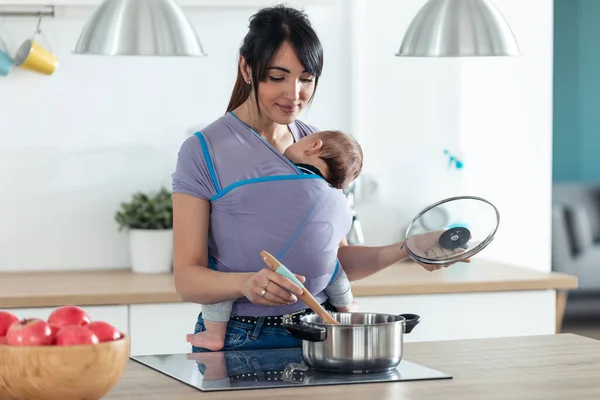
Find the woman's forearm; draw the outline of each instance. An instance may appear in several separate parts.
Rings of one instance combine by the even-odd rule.
[[[243,283],[248,277],[249,273],[228,273],[216,271],[203,266],[193,265],[180,265],[175,270],[175,289],[182,299],[187,302],[192,302],[200,304],[213,304],[226,301],[233,301],[239,298],[243,297],[242,291]]]
[[[394,264],[407,258],[408,256],[403,242],[390,245],[377,247],[371,246],[341,245],[338,251],[338,258],[350,281],[354,281],[362,279],[382,270]]]

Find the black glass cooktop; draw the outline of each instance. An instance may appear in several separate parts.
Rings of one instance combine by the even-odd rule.
[[[450,375],[403,359],[397,368],[391,371],[378,373],[352,374],[328,373],[310,369],[303,363],[300,349],[274,349],[272,350],[255,350],[203,353],[132,356],[131,359],[179,381],[202,391],[245,390],[301,386],[342,385],[362,383],[393,382],[439,379],[451,379]]]

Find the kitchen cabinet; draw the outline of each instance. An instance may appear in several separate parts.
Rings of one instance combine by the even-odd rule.
[[[112,325],[120,331],[126,334],[129,334],[129,328],[128,307],[125,305],[112,305],[108,306],[80,306],[85,309],[92,320],[102,320]],[[41,307],[37,308],[20,308],[0,309],[0,311],[7,311],[12,313],[21,319],[28,318],[38,318],[46,320],[50,314],[56,307]]]
[[[360,311],[396,314],[409,313],[420,315],[421,321],[411,334],[405,336],[405,341],[410,342],[523,336],[528,335],[553,334],[555,329],[554,313],[555,301],[555,294],[553,290],[514,291],[483,293],[468,293],[380,296],[358,296],[354,299],[359,303]],[[183,353],[189,353],[191,348],[185,340],[186,335],[193,332],[196,319],[201,310],[201,305],[190,303],[158,303],[150,304],[130,305],[131,355],[140,355]]]
[[[538,290],[536,291],[515,291],[480,293],[468,293],[374,296],[356,297],[355,301],[359,304],[360,311],[399,314],[407,313],[418,314],[421,318],[420,324],[409,334],[404,336],[406,342],[411,342],[468,339],[555,334],[555,320],[554,316],[556,295],[554,290]]]
[[[155,354],[188,353],[192,349],[186,341],[186,334],[193,333],[198,315],[201,311],[201,306],[194,303],[156,303],[154,304],[135,304],[129,306],[129,323],[131,339],[131,355],[148,355]]]
[[[405,341],[411,342],[502,337],[548,334],[555,333],[554,309],[555,305],[555,290],[524,290],[522,291],[400,295],[378,296],[355,296],[361,311],[397,314],[408,313],[420,315],[421,321],[411,334],[405,336]],[[135,355],[186,353],[192,349],[185,339],[187,334],[193,332],[197,317],[201,310],[201,306],[193,303],[166,303],[95,306],[82,306],[93,320],[102,320],[112,324],[121,331],[130,335],[131,341],[130,354]],[[41,307],[37,308],[15,308],[3,309],[15,314],[20,318],[40,318],[47,319],[54,307]]]

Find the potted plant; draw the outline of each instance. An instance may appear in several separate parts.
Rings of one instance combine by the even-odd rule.
[[[158,192],[149,194],[138,192],[134,194],[129,202],[123,202],[115,215],[115,219],[118,225],[119,231],[129,230],[129,241],[132,272],[139,273],[169,273],[172,269],[172,250],[173,246],[172,225],[172,200],[171,193],[163,186]]]

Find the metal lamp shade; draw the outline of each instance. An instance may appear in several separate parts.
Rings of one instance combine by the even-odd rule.
[[[396,56],[413,57],[458,57],[481,56],[519,56],[521,53],[513,33],[505,18],[490,0],[429,0],[420,10],[410,24],[406,32],[399,50]]]
[[[139,56],[206,56],[202,45],[193,27],[181,8],[174,0],[104,0],[85,25],[74,50],[75,54],[88,54],[114,56],[122,55]]]

